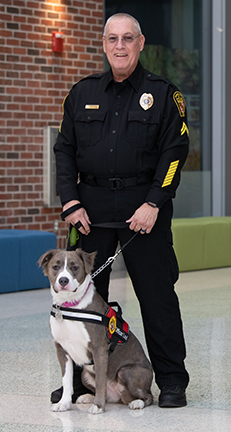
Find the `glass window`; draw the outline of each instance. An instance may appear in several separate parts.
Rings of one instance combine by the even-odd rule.
[[[159,75],[167,76],[180,89],[186,101],[188,116],[188,123],[190,135],[190,149],[188,158],[182,172],[182,180],[177,192],[177,196],[174,202],[174,217],[194,217],[211,215],[211,55],[210,0],[150,0],[143,2],[136,0],[105,0],[105,17],[107,18],[114,13],[123,12],[129,13],[138,19],[146,39],[145,47],[140,57],[140,61],[145,68]]]

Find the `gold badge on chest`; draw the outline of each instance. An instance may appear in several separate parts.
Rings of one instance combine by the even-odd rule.
[[[152,95],[152,94],[143,93],[140,98],[139,102],[141,107],[145,110],[146,110],[150,109],[153,105],[154,101],[154,99]]]

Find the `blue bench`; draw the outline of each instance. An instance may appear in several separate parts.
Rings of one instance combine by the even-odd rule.
[[[42,254],[51,249],[56,249],[56,235],[53,233],[31,230],[0,230],[0,293],[4,293],[50,287],[48,278],[44,276],[42,270],[38,265],[38,260]]]

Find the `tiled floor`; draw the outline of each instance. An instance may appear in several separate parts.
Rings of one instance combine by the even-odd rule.
[[[51,297],[48,289],[0,295],[0,432],[101,432],[106,431],[127,432],[155,430],[159,432],[205,432],[231,431],[231,369],[230,365],[231,351],[231,268],[188,273],[182,273],[176,287],[180,299],[187,349],[187,365],[191,378],[187,393],[188,407],[179,409],[161,409],[157,407],[158,390],[154,383],[153,390],[155,401],[153,405],[141,411],[131,411],[126,406],[110,404],[103,415],[91,415],[87,413],[87,406],[73,405],[71,411],[60,413],[54,413],[50,411],[49,397],[52,390],[60,386],[60,371],[48,325]],[[128,278],[112,278],[111,287],[111,300],[118,300],[123,308],[123,315],[144,346],[144,340],[138,305]]]

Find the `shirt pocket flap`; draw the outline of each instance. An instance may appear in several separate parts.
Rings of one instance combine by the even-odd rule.
[[[136,121],[140,122],[144,124],[159,124],[159,117],[160,117],[159,113],[134,111],[129,111],[128,116],[128,121]]]
[[[101,122],[104,121],[106,115],[106,111],[91,110],[87,111],[78,111],[75,117],[75,121],[84,122],[101,121]]]

